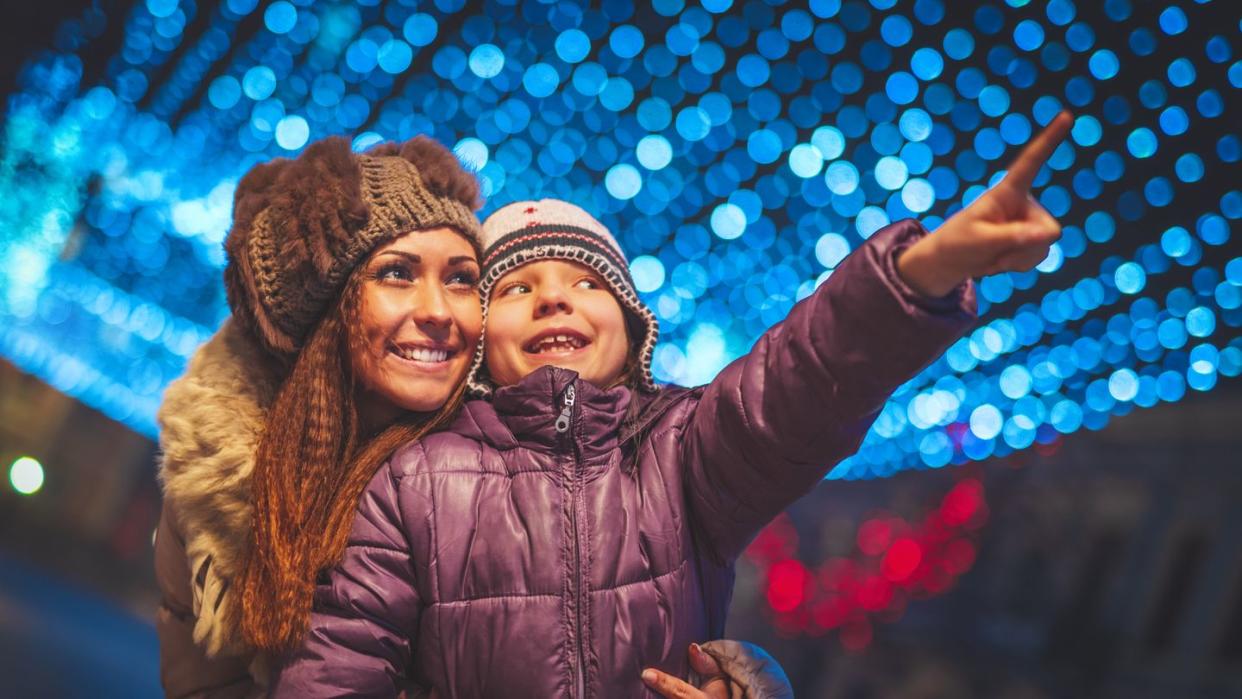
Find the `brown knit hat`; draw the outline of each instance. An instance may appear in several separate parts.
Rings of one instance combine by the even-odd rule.
[[[445,226],[458,230],[479,249],[480,225],[474,212],[480,206],[479,183],[446,147],[421,135],[402,144],[382,143],[359,155],[352,152],[349,139],[334,136],[309,145],[296,159],[278,159],[254,166],[238,184],[234,202],[234,223],[224,244],[228,259],[225,276],[228,301],[235,317],[258,337],[268,351],[283,358],[295,353],[343,288],[352,271],[378,246],[410,232]]]

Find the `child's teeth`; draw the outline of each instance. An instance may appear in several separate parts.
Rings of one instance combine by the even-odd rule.
[[[575,336],[559,335],[546,337],[540,340],[532,346],[530,351],[537,353],[550,352],[570,351],[584,347],[587,343],[582,339]]]

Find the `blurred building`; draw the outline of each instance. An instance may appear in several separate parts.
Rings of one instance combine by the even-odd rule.
[[[799,554],[812,562],[850,550],[859,523],[879,511],[905,513],[910,519],[931,508],[956,480],[969,475],[983,482],[990,516],[978,535],[978,556],[972,568],[945,594],[909,603],[897,620],[874,621],[874,638],[861,649],[846,650],[840,630],[818,637],[776,633],[757,568],[744,566],[728,633],[764,644],[784,662],[802,696],[833,698],[872,697],[1099,697],[1242,697],[1242,472],[1238,455],[1242,440],[1242,407],[1237,390],[1128,416],[1103,431],[1076,434],[1048,453],[1011,457],[976,468],[904,474],[884,481],[826,484],[790,512],[801,541]]]

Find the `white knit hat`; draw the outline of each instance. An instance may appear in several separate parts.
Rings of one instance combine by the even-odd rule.
[[[648,391],[657,390],[650,366],[658,335],[658,322],[649,308],[639,299],[630,274],[628,261],[614,237],[605,226],[580,207],[560,200],[545,199],[510,204],[494,212],[483,224],[481,240],[484,250],[479,288],[485,328],[491,290],[501,277],[524,264],[551,259],[563,259],[583,264],[599,273],[626,313],[644,329],[638,354],[639,387]],[[485,329],[467,380],[468,391],[474,396],[488,396],[493,388],[484,366]]]

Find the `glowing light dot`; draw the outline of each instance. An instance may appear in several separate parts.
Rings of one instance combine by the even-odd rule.
[[[820,173],[823,167],[824,159],[818,148],[811,144],[799,144],[790,150],[789,161],[790,169],[799,177],[804,179],[814,177]]]
[[[459,141],[453,149],[459,160],[468,167],[476,172],[480,170],[489,162],[489,150],[487,145],[478,138],[468,137]]]
[[[838,161],[829,165],[825,174],[825,182],[829,190],[835,194],[843,196],[851,193],[858,187],[859,177],[857,169],[853,164],[845,161]]]
[[[285,0],[279,0],[268,7],[264,14],[265,24],[269,30],[275,34],[286,34],[296,26],[297,18],[297,10],[293,5]]]
[[[1158,147],[1158,143],[1155,134],[1149,129],[1145,127],[1141,127],[1132,131],[1127,138],[1127,146],[1132,155],[1138,158],[1145,158],[1150,157],[1156,153]]]
[[[908,178],[908,168],[904,161],[894,156],[884,156],[877,163],[875,167],[875,179],[884,189],[895,190],[902,188]]]
[[[833,160],[841,156],[844,151],[845,143],[844,135],[839,129],[829,126],[816,128],[812,135],[811,142],[821,153],[825,161]]]
[[[936,198],[934,186],[928,180],[921,178],[911,178],[903,187],[901,193],[901,201],[905,207],[914,213],[924,213],[930,209],[934,203]]]
[[[1016,400],[1025,396],[1032,390],[1032,378],[1030,372],[1023,365],[1011,365],[1003,370],[1000,376],[999,384],[1002,392],[1006,397]]]
[[[570,29],[560,34],[555,41],[555,50],[559,57],[567,63],[577,63],[585,59],[590,52],[590,40],[586,33],[578,29]]]
[[[275,131],[275,138],[279,146],[286,150],[297,150],[307,143],[310,132],[309,125],[305,118],[295,115],[291,115],[283,118],[278,122]]]
[[[528,67],[523,77],[523,86],[529,94],[537,98],[547,97],[553,94],[559,85],[559,76],[553,67],[545,63],[535,63]]]
[[[815,255],[820,264],[829,269],[835,268],[850,253],[850,246],[844,237],[836,233],[827,233],[820,237],[815,246]]]
[[[1186,315],[1185,322],[1187,332],[1192,336],[1202,338],[1210,336],[1215,330],[1216,323],[1214,315],[1211,310],[1202,306],[1191,309]]]
[[[1141,266],[1133,262],[1127,262],[1118,267],[1114,274],[1114,279],[1117,289],[1123,293],[1130,294],[1138,293],[1145,286],[1146,280],[1146,273]]]
[[[399,39],[394,39],[384,43],[377,52],[377,64],[384,72],[395,75],[403,72],[410,66],[413,56],[413,51],[409,44]]]
[[[415,13],[406,20],[403,26],[403,34],[405,38],[411,45],[420,47],[430,45],[434,40],[438,31],[438,23],[433,16],[423,13]]]
[[[481,78],[485,79],[494,77],[502,71],[505,63],[505,56],[498,47],[492,44],[481,44],[472,50],[469,57],[469,65],[471,72]]]
[[[647,255],[637,256],[631,263],[630,267],[636,290],[643,293],[649,293],[657,290],[663,285],[665,278],[665,269],[663,264],[658,258]]]
[[[980,439],[987,440],[995,438],[1000,432],[1003,423],[1003,419],[999,409],[990,404],[985,404],[975,408],[972,412],[969,420],[971,432]]]
[[[265,65],[257,65],[247,71],[242,80],[242,88],[247,97],[257,101],[266,99],[274,92],[276,85],[276,77],[274,71]]]
[[[735,239],[743,234],[746,226],[746,217],[744,211],[738,206],[732,203],[724,203],[717,206],[713,211],[710,218],[711,227],[718,237],[728,240]]]
[[[671,145],[663,135],[652,134],[642,138],[636,146],[636,157],[641,165],[650,170],[661,170],[671,162],[673,153]]]
[[[23,495],[30,495],[39,491],[44,483],[44,470],[39,461],[31,457],[24,456],[15,460],[12,464],[9,471],[9,478],[11,486],[19,493]]]
[[[1136,373],[1130,369],[1121,369],[1114,372],[1108,380],[1108,389],[1111,396],[1116,400],[1125,402],[1133,400],[1138,393],[1139,383]]]
[[[1107,49],[1101,49],[1093,53],[1089,60],[1089,68],[1093,76],[1101,80],[1106,80],[1116,76],[1120,68],[1120,62],[1115,53]]]
[[[622,163],[611,167],[605,176],[605,187],[612,196],[618,199],[627,200],[636,196],[642,187],[642,177],[638,170],[631,165]]]
[[[178,4],[178,0],[147,0],[146,4],[148,12],[154,17],[161,18],[170,16],[176,11]]]

